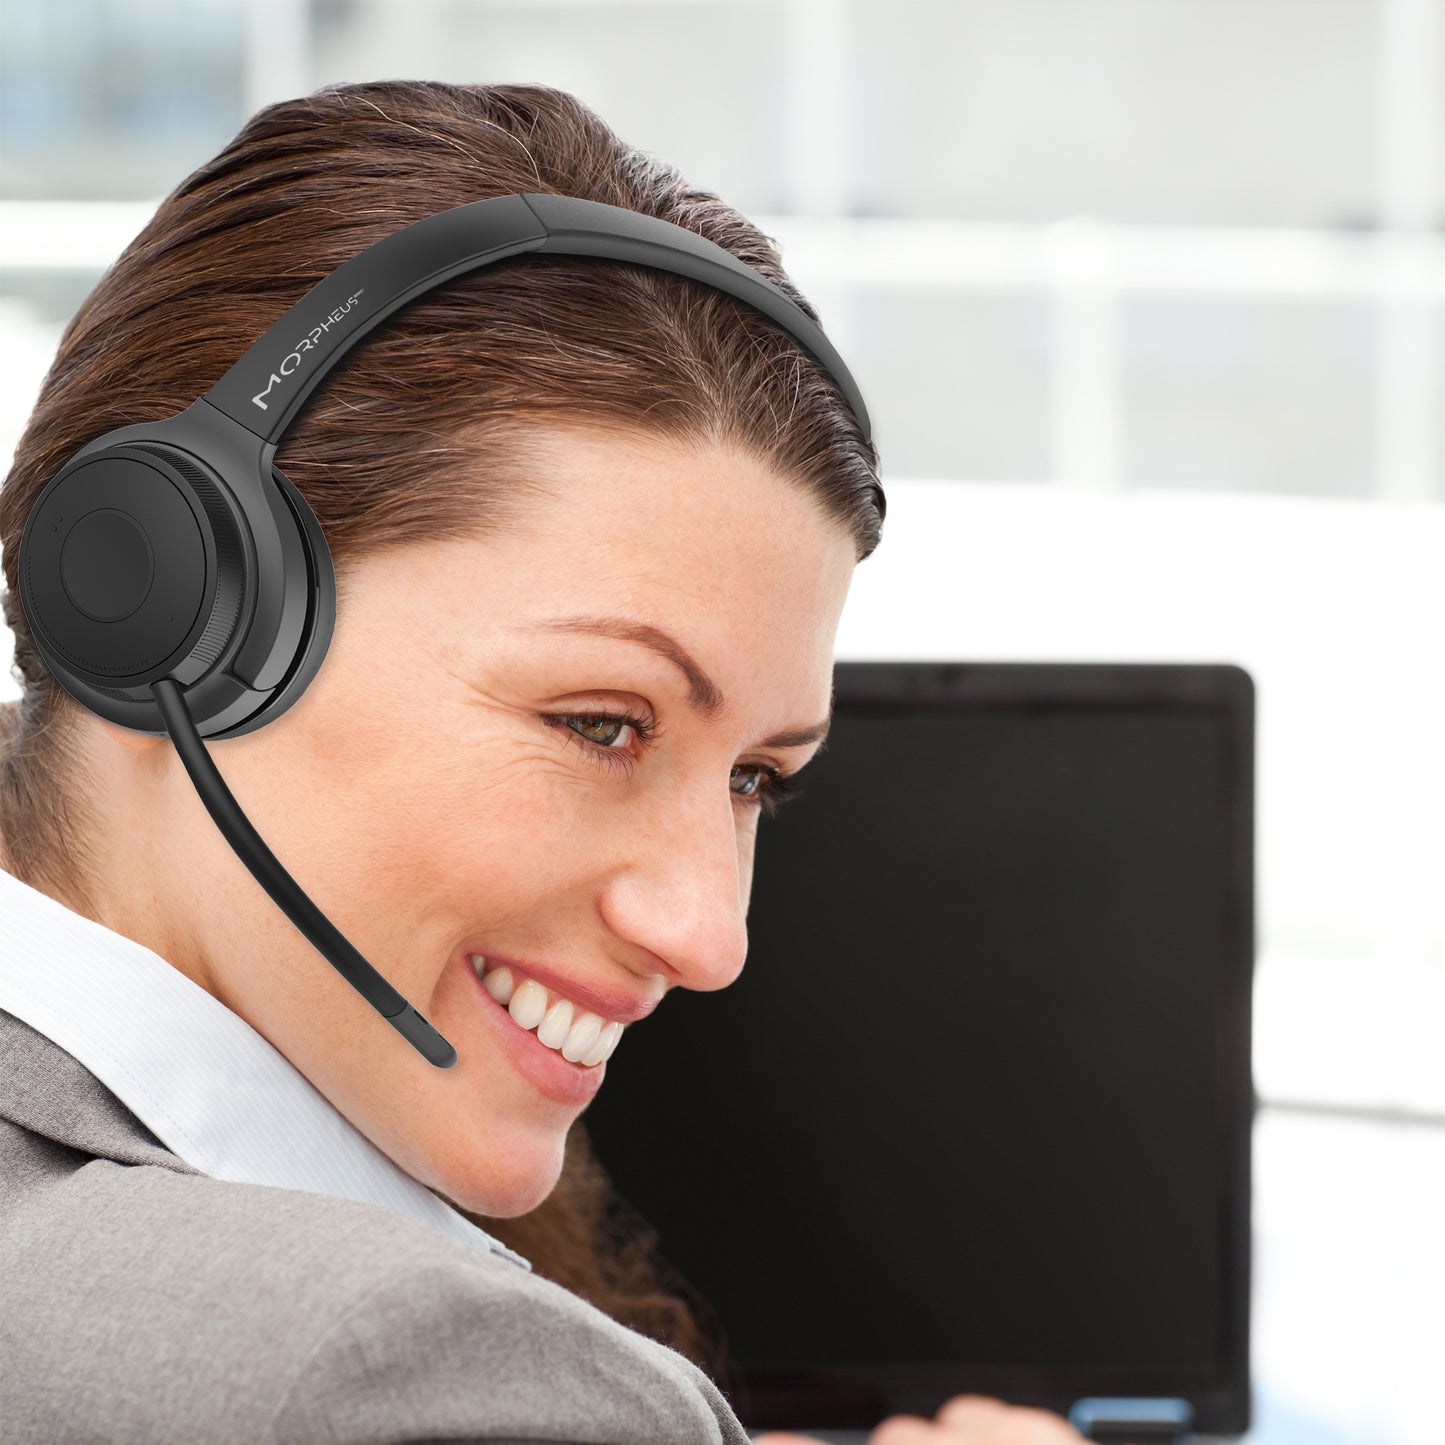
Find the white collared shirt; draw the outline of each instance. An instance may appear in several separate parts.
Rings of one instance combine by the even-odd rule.
[[[0,868],[0,1006],[49,1038],[96,1076],[176,1155],[213,1178],[287,1188],[380,1204],[411,1214],[447,1235],[494,1250],[530,1271],[532,1263],[479,1228],[399,1167],[369,1140],[257,1030],[190,978],[150,949],[76,912]]]

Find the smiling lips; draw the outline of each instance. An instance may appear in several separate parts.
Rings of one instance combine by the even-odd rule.
[[[507,1010],[513,1021],[524,1030],[535,1030],[538,1041],[562,1054],[568,1061],[585,1068],[604,1062],[613,1053],[624,1026],[619,1020],[606,1020],[593,1012],[584,1010],[562,995],[551,996],[546,988],[531,977],[518,980],[511,966],[491,964],[483,955],[468,955],[470,964],[490,995]]]

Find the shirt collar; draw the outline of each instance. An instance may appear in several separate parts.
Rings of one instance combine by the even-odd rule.
[[[97,1077],[176,1155],[213,1178],[288,1188],[381,1204],[415,1216],[445,1234],[491,1249],[530,1271],[532,1263],[482,1230],[399,1167],[349,1122],[263,1035],[194,981],[147,947],[91,920],[0,868],[0,923],[5,935],[0,954],[0,1006],[54,1041]]]

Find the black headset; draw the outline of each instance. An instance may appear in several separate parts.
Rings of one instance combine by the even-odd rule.
[[[784,327],[831,372],[869,441],[870,423],[859,389],[832,344],[786,293],[713,241],[659,218],[587,199],[527,193],[476,201],[423,218],[372,244],[317,283],[234,364],[206,395],[170,418],[111,430],[79,450],[43,488],[24,525],[18,560],[19,596],[37,650],[56,679],[86,708],[117,725],[171,739],[203,802],[235,852],[292,922],[380,1014],[435,1066],[454,1065],[456,1051],[348,941],[295,882],[253,828],[215,767],[201,738],[244,736],[293,705],[320,667],[332,637],[336,607],[335,575],[327,541],[309,504],[272,462],[280,439],[312,391],[358,341],[401,306],[460,275],[523,253],[603,257],[688,276],[747,302]]]

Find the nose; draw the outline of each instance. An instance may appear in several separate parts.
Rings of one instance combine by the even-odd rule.
[[[747,948],[746,914],[752,867],[751,836],[738,825],[736,808],[725,786],[716,790],[723,797],[675,796],[630,818],[625,864],[612,870],[602,890],[600,904],[605,923],[616,936],[657,956],[651,971],[664,973],[670,984],[704,991],[723,988],[735,980],[743,967]]]

